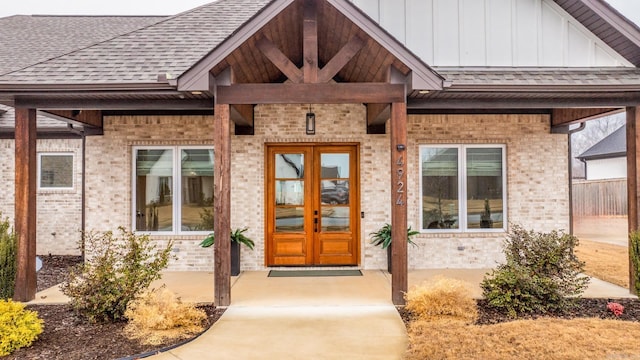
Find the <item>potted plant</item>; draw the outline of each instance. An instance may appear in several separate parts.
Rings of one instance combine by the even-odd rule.
[[[254,241],[243,234],[249,229],[246,227],[242,229],[238,228],[230,232],[231,248],[231,275],[235,276],[239,275],[240,271],[240,244],[243,244],[253,251],[255,245]],[[215,237],[214,233],[210,233],[199,245],[202,247],[209,247],[213,245],[215,241]]]
[[[391,254],[391,249],[392,233],[390,224],[386,223],[384,226],[377,231],[369,234],[372,235],[371,243],[382,248],[387,250],[388,272],[391,273],[391,263],[392,259]],[[412,230],[411,225],[407,230],[407,242],[414,246],[418,246],[410,238],[420,233],[418,232],[420,231]]]

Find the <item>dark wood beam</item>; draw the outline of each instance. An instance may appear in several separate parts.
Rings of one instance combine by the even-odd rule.
[[[640,132],[637,125],[640,124],[640,107],[628,107],[626,110],[626,129],[627,163],[628,210],[628,227],[630,233],[639,230],[640,220],[640,179],[638,179],[640,166]],[[631,251],[629,250],[629,285],[630,292],[635,294],[635,271],[631,255]],[[629,239],[629,249],[631,248],[631,243]]]
[[[362,48],[365,45],[364,41],[357,36],[352,37],[348,43],[344,45],[332,59],[319,71],[318,78],[318,82],[321,83],[329,82]]]
[[[569,125],[605,116],[623,112],[625,108],[558,108],[552,110],[551,123],[552,126],[558,126]]]
[[[38,128],[36,137],[39,139],[80,139],[82,136],[78,133],[67,128],[53,128],[49,127],[47,128]],[[15,139],[15,133],[14,128],[0,128],[0,139]]]
[[[270,40],[263,36],[262,36],[256,41],[256,45],[261,52],[293,83],[302,83],[303,79],[303,74],[301,70],[274,44]]]
[[[235,125],[235,135],[254,135],[254,105],[250,104],[239,104],[235,105],[230,105],[230,116]]]
[[[235,105],[230,105],[230,115],[231,119],[236,125],[249,126],[253,126],[254,114],[254,104],[237,104]]]
[[[43,109],[47,109],[47,111],[58,110],[160,110],[211,110],[212,98],[187,98],[183,99],[177,98],[173,99],[133,99],[129,98],[115,99],[100,99],[77,97],[38,96],[40,97],[24,98],[16,101],[16,107],[21,107]]]
[[[399,84],[369,83],[342,83],[308,84],[236,84],[229,86],[221,86],[217,88],[218,102],[233,104],[292,104],[309,103],[320,104],[369,103],[380,103],[403,102],[405,98],[405,86]]]
[[[88,126],[96,127],[101,128],[103,125],[103,121],[102,112],[99,110],[39,110],[47,116],[61,120],[73,125]]]
[[[395,305],[405,305],[404,295],[407,291],[408,284],[407,239],[407,172],[408,152],[406,148],[407,144],[407,115],[405,103],[392,103],[391,108],[390,132],[391,142],[391,197],[392,253],[392,300]]]
[[[477,93],[467,94],[459,93],[459,97],[453,97],[440,98],[436,96],[422,99],[408,98],[408,108],[412,110],[427,109],[503,109],[538,109],[561,108],[599,107],[606,108],[636,106],[640,101],[640,92],[628,92],[611,91],[591,96],[586,96],[582,93],[567,94],[559,93],[555,94],[550,92],[543,97],[538,93],[526,94],[506,93]]]
[[[230,172],[231,150],[230,127],[230,106],[226,104],[214,104],[214,155],[215,159],[214,182],[214,231],[216,235],[216,240],[214,246],[214,300],[216,306],[229,306],[231,299],[231,291],[230,276],[231,272],[230,251],[230,215],[231,201],[230,197],[231,181]]]
[[[366,105],[367,111],[367,134],[384,134],[386,130],[385,125],[386,121],[390,119],[391,113],[391,103],[370,103]]]
[[[36,126],[36,109],[16,108],[15,113],[15,221],[14,225],[17,238],[17,271],[15,285],[14,299],[23,302],[34,300],[36,292],[36,272],[35,268],[36,248]]]
[[[317,83],[318,81],[318,27],[317,23],[318,1],[316,0],[304,0],[303,19],[303,67],[304,83]]]

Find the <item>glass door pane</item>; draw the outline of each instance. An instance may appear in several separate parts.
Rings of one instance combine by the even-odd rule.
[[[275,205],[275,232],[304,232],[304,207],[305,203],[304,164],[304,153],[279,153],[275,155],[275,177],[274,181]]]
[[[350,173],[350,153],[324,153],[320,155],[320,180],[321,224],[321,231],[326,232],[346,232],[350,230],[350,189],[349,185]]]

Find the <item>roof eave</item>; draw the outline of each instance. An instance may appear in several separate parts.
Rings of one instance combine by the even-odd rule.
[[[212,87],[209,71],[217,65],[237,48],[282,11],[295,0],[273,0],[242,25],[215,48],[177,78],[177,89],[180,91],[209,91]]]
[[[252,18],[246,22],[207,55],[177,78],[177,88],[181,91],[210,91],[213,86],[209,71],[222,61],[236,49],[287,7],[296,0],[275,0],[268,4]],[[418,57],[412,53],[402,44],[352,3],[345,0],[325,0],[355,24],[364,30],[371,37],[412,70],[409,79],[409,90],[442,90],[444,78],[426,64]]]
[[[575,158],[583,161],[596,160],[608,159],[626,157],[626,152],[615,152],[617,153],[599,154],[595,155],[579,156]]]

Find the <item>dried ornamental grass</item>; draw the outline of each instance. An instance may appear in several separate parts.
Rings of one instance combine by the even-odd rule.
[[[470,284],[459,280],[451,279],[438,276],[431,280],[423,283],[414,287],[405,295],[406,303],[406,309],[414,314],[418,319],[428,321],[454,320],[468,323],[472,323],[476,320],[478,315],[476,301],[473,299]]]
[[[640,359],[640,350],[637,344],[637,339],[640,335],[640,323],[614,320],[586,319],[562,320],[561,319],[544,319],[522,320],[485,326],[465,325],[459,322],[437,322],[417,321],[412,323],[409,328],[410,345],[405,360],[452,359],[484,359],[506,360],[525,359],[538,360],[629,359]]]
[[[125,334],[131,339],[139,339],[143,344],[152,345],[158,345],[170,339],[181,339],[189,337],[202,331],[202,323],[206,318],[206,313],[198,309],[192,304],[185,304],[172,292],[164,287],[151,291],[141,298],[130,303],[124,315],[130,320],[125,328]]]

